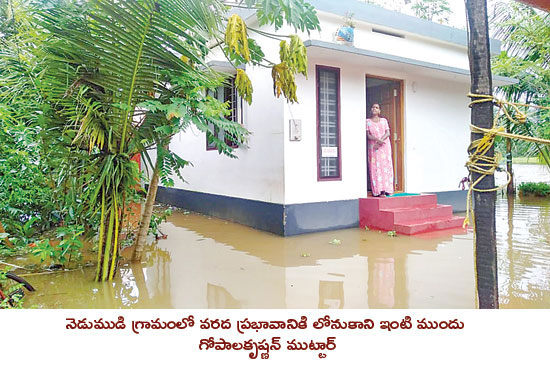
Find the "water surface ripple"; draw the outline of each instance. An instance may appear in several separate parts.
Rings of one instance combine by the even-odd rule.
[[[476,308],[473,252],[473,232],[461,230],[413,236],[390,237],[386,232],[368,231],[358,228],[289,237],[283,237],[255,230],[238,224],[177,210],[161,228],[169,237],[150,244],[141,263],[122,262],[118,277],[110,283],[94,283],[94,267],[69,272],[27,277],[39,291],[27,297],[26,305],[44,308],[301,308],[305,309],[328,308]],[[509,202],[499,197],[496,212],[499,288],[501,308],[550,308],[550,204],[548,200],[518,199]]]

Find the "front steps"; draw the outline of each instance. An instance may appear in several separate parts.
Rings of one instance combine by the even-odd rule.
[[[453,210],[451,205],[442,205],[437,203],[437,196],[434,194],[423,194],[419,195],[409,195],[383,198],[375,197],[359,198],[359,220],[361,228],[366,227],[387,231],[395,231],[402,234],[410,235],[462,227],[464,217],[453,216]]]

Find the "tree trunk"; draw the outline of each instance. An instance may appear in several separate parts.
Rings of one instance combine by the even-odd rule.
[[[98,261],[95,280],[103,282],[112,280],[118,267],[118,256],[120,248],[120,235],[121,229],[120,222],[122,209],[117,204],[117,200],[112,200],[108,197],[103,199],[102,204],[102,221],[100,225],[100,233],[98,255]]]
[[[7,238],[5,238],[4,241],[5,245],[9,248],[13,249],[14,247],[10,240]],[[4,233],[6,232],[1,222],[0,223],[0,233]]]
[[[140,222],[140,225],[136,241],[136,246],[133,255],[133,261],[141,261],[141,258],[149,228],[153,210],[154,203],[155,201],[158,188],[159,180],[159,172],[158,157],[149,186],[146,200],[144,208],[144,212]]]
[[[475,253],[477,289],[479,308],[498,308],[497,256],[496,247],[495,204],[496,192],[474,192],[475,240]],[[492,95],[492,81],[490,63],[490,56],[486,0],[466,0],[467,15],[469,30],[469,55],[471,79],[471,93],[488,95]],[[472,124],[482,128],[491,128],[493,121],[493,102],[484,102],[472,105],[471,118]],[[481,189],[494,188],[494,175],[489,175],[476,186]],[[471,133],[471,140],[482,138],[481,134]],[[476,181],[481,175],[477,173],[472,173],[472,181]],[[492,147],[486,155],[490,157],[494,156],[494,147]]]
[[[506,163],[507,171],[510,175],[510,181],[507,187],[507,195],[510,196],[514,196],[515,194],[514,179],[513,169],[512,152],[512,141],[510,138],[506,138],[506,153],[507,151],[506,159]],[[510,126],[508,123],[506,131],[510,134]],[[512,197],[507,198],[510,200],[511,198]]]

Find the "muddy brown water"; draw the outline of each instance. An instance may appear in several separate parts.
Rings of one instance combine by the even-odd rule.
[[[89,267],[74,271],[26,277],[38,290],[26,298],[26,307],[49,308],[388,308],[476,308],[472,230],[457,230],[417,236],[390,237],[384,232],[350,229],[289,237],[285,238],[226,221],[196,214],[176,211],[161,228],[169,237],[149,245],[141,263],[122,262],[118,277],[111,283],[93,283],[95,268]],[[550,308],[550,201],[537,199],[517,199],[511,202],[499,197],[497,204],[497,234],[499,265],[499,287],[501,308]]]

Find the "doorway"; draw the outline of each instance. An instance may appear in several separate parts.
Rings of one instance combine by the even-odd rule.
[[[403,192],[404,188],[403,143],[403,100],[402,96],[403,92],[403,81],[399,80],[367,75],[366,78],[366,109],[367,117],[370,116],[370,109],[373,103],[379,103],[381,111],[380,116],[386,118],[389,124],[394,174],[394,192]],[[367,183],[368,191],[371,191],[370,173],[367,173]]]

